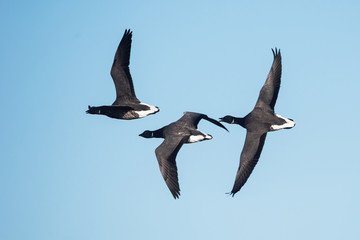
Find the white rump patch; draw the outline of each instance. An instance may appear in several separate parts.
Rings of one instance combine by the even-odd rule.
[[[150,104],[143,103],[139,103],[141,104],[149,107],[151,109],[147,110],[137,111],[136,112],[139,116],[139,118],[145,117],[151,114],[158,112],[160,110],[157,107],[149,105]]]
[[[295,126],[295,122],[291,120],[281,116],[282,115],[276,114],[275,114],[277,117],[282,119],[286,121],[284,124],[280,125],[271,125],[270,129],[273,130],[273,131],[282,129],[287,128],[291,128]]]
[[[212,139],[212,136],[207,134],[203,133],[205,135],[191,135],[189,138],[188,143],[192,143],[205,140],[208,140]]]

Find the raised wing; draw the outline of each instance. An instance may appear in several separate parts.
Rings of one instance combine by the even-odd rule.
[[[194,112],[184,112],[184,116],[177,121],[180,122],[184,125],[189,127],[197,129],[197,126],[201,119],[204,119],[228,131],[228,129],[218,121],[207,116],[207,115]]]
[[[233,196],[237,193],[246,182],[253,170],[258,161],[263,148],[264,143],[266,138],[266,133],[261,134],[257,133],[247,132],[247,133],[243,149],[240,158],[240,162],[238,170],[236,176],[234,185],[232,190],[230,194]]]
[[[180,194],[180,189],[178,180],[178,176],[176,162],[176,157],[181,147],[188,138],[183,136],[182,137],[170,138],[166,138],[155,151],[156,156],[159,164],[160,170],[165,181],[174,198],[179,198]]]
[[[281,78],[282,67],[281,62],[281,57],[280,48],[278,51],[275,47],[275,51],[272,49],[273,54],[274,58],[271,68],[264,85],[263,86],[261,90],[256,104],[255,107],[270,107],[273,111],[278,96],[279,88],[280,90]]]
[[[132,38],[132,32],[129,30],[125,30],[125,32],[115,54],[114,61],[111,70],[111,75],[113,79],[115,85],[116,91],[116,99],[113,105],[120,105],[123,103],[127,103],[128,101],[133,102],[140,102],[136,97],[134,90],[133,82],[130,74],[129,65],[130,57],[130,53]]]
[[[204,119],[224,129],[227,131],[229,130],[222,124],[218,121],[209,117],[206,115],[204,115],[203,118]]]

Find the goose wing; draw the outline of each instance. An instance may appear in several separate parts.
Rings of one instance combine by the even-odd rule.
[[[188,137],[184,136],[179,137],[169,137],[164,140],[155,151],[156,156],[159,164],[160,170],[165,181],[174,198],[179,198],[180,194],[180,189],[178,180],[178,176],[176,162],[176,157],[180,149]]]
[[[236,176],[234,185],[232,190],[230,194],[233,196],[237,193],[246,182],[253,170],[258,161],[263,148],[266,137],[266,133],[260,134],[262,133],[257,133],[247,132],[245,141],[243,149],[240,158],[240,162],[238,170]]]
[[[280,48],[278,51],[275,47],[275,51],[272,49],[273,54],[274,58],[271,68],[264,85],[263,86],[261,90],[256,104],[255,107],[270,107],[273,111],[278,96],[279,88],[280,90],[281,78],[281,74],[282,68],[281,61],[281,57]]]
[[[135,93],[132,79],[129,68],[130,56],[130,52],[132,40],[132,31],[128,30],[125,30],[124,34],[120,42],[115,55],[113,64],[111,70],[111,75],[113,79],[115,85],[116,91],[116,99],[113,105],[118,105],[129,102],[140,102],[136,97]]]
[[[181,123],[181,124],[187,126],[191,128],[197,129],[197,126],[201,119],[204,119],[228,131],[228,129],[222,124],[218,121],[207,116],[207,115],[194,112],[184,112],[184,116],[177,121]]]

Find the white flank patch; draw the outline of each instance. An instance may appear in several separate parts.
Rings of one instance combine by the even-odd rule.
[[[145,117],[151,114],[158,112],[160,110],[156,107],[152,106],[145,103],[140,103],[140,104],[148,106],[151,109],[147,110],[137,111],[136,112],[139,116],[139,118]]]
[[[270,127],[272,131],[273,130],[278,130],[286,128],[291,128],[295,126],[295,122],[291,120],[281,116],[282,115],[276,114],[275,115],[279,118],[284,119],[286,122],[284,124],[280,125],[273,125]]]
[[[211,136],[207,134],[203,133],[205,135],[191,135],[189,138],[188,143],[192,143],[205,140],[209,140],[212,139],[212,136]]]

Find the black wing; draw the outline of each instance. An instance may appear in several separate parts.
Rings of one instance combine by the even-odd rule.
[[[184,116],[177,121],[182,123],[182,124],[191,128],[193,128],[197,129],[197,126],[201,119],[204,119],[228,131],[228,129],[218,121],[207,116],[208,115],[192,112],[184,112]]]
[[[155,153],[159,164],[160,170],[165,181],[174,198],[179,198],[180,194],[180,189],[178,179],[177,169],[176,162],[176,158],[177,154],[184,143],[187,139],[187,137],[183,137],[170,138],[166,138],[158,148],[156,148]]]
[[[228,131],[228,129],[218,121],[209,117],[206,115],[204,115],[203,118],[204,119],[224,129],[227,131]]]
[[[230,194],[233,196],[237,193],[246,182],[253,170],[258,161],[263,148],[266,137],[266,133],[261,134],[259,133],[255,133],[247,132],[247,133],[243,149],[240,158],[240,164],[236,176],[235,182],[232,190]]]
[[[132,38],[132,32],[129,30],[125,30],[125,32],[115,54],[114,61],[111,70],[111,75],[113,79],[115,85],[116,91],[116,99],[113,105],[120,105],[123,103],[127,103],[128,101],[133,102],[140,102],[136,97],[134,90],[133,82],[130,73],[129,67],[130,53]]]
[[[270,107],[273,111],[278,96],[279,88],[280,90],[281,78],[282,67],[281,62],[281,57],[280,48],[278,51],[275,47],[275,52],[272,48],[272,50],[274,57],[273,63],[271,68],[264,85],[263,86],[261,90],[256,104],[255,107],[266,107],[270,106]]]

